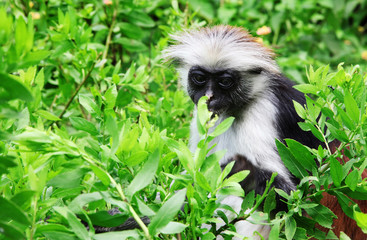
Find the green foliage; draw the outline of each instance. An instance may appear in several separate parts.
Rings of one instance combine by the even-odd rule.
[[[366,77],[362,74],[367,65],[362,58],[366,43],[366,1],[360,1],[257,1],[130,1],[73,1],[11,1],[0,2],[0,208],[0,239],[144,239],[175,239],[178,232],[183,239],[215,239],[219,234],[227,238],[239,235],[234,232],[234,221],[227,219],[224,211],[234,212],[229,206],[220,205],[220,200],[229,194],[244,197],[241,213],[233,213],[240,219],[272,225],[271,239],[307,239],[310,235],[323,240],[327,236],[313,227],[316,222],[329,229],[334,215],[329,209],[318,204],[324,191],[336,196],[344,212],[366,232],[366,213],[362,213],[353,199],[367,199],[367,186],[361,175],[366,166]],[[239,184],[249,173],[243,171],[228,177],[233,164],[229,164],[222,172],[218,162],[224,156],[224,152],[211,152],[212,140],[227,130],[235,119],[229,118],[219,123],[206,108],[205,99],[201,99],[198,108],[198,128],[202,138],[194,155],[188,147],[189,126],[193,105],[180,87],[173,71],[160,60],[160,53],[169,43],[169,34],[184,28],[204,26],[210,23],[244,26],[268,46],[275,48],[281,68],[293,79],[302,84],[295,88],[310,95],[305,106],[295,103],[297,113],[306,121],[299,126],[313,134],[326,144],[336,139],[342,143],[335,151],[327,148],[310,149],[293,140],[276,143],[286,166],[295,175],[303,178],[296,191],[288,195],[280,190],[270,188],[274,174],[262,196],[256,196],[253,191],[245,195]],[[96,234],[93,225],[108,227],[118,226],[131,216],[140,224],[141,229]],[[279,213],[272,219],[276,193],[287,199],[289,211]],[[267,35],[254,34],[261,26],[269,26],[272,32]],[[140,216],[150,216],[151,224],[147,227],[140,220]],[[351,159],[348,163],[338,163],[343,153]],[[116,207],[121,212],[110,217],[107,211]],[[216,229],[212,226],[219,221],[227,222],[226,226]],[[319,68],[308,68],[306,84],[304,67],[311,64]],[[359,63],[360,66],[343,68],[339,61],[347,65]],[[310,218],[302,217],[302,211],[307,212]]]

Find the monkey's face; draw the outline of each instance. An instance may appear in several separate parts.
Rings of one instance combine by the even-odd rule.
[[[259,75],[262,70],[257,69],[243,73],[232,69],[225,69],[213,70],[197,66],[190,67],[188,74],[188,81],[187,88],[189,95],[196,105],[202,96],[207,96],[208,98],[207,104],[209,110],[217,114],[224,113],[231,115],[235,115],[237,110],[242,109],[251,101],[251,90],[253,85],[251,80],[254,75]]]

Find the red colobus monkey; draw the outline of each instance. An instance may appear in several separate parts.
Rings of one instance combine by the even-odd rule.
[[[283,163],[278,154],[275,139],[283,140],[287,138],[293,139],[311,148],[316,148],[322,143],[313,136],[311,132],[306,132],[300,129],[297,123],[303,120],[297,115],[293,105],[293,100],[305,105],[305,98],[303,94],[293,88],[293,83],[282,74],[273,58],[273,53],[255,40],[251,35],[242,28],[226,26],[214,26],[216,27],[184,32],[173,37],[175,44],[170,46],[164,53],[165,58],[175,63],[181,79],[182,84],[195,105],[202,96],[208,96],[207,103],[209,110],[219,115],[219,121],[231,116],[235,116],[235,121],[229,130],[214,140],[216,145],[214,151],[221,150],[226,150],[226,156],[220,161],[221,167],[232,161],[236,161],[232,171],[251,169],[251,175],[241,184],[245,191],[254,189],[256,193],[260,194],[264,192],[267,180],[269,180],[273,172],[279,173],[272,186],[281,189],[288,193],[295,189],[299,180],[292,176]],[[253,231],[258,231],[267,239],[270,227],[253,225],[245,221],[240,221],[235,224],[237,232],[245,236],[252,236]],[[200,139],[196,125],[195,113],[191,128],[191,136],[190,143],[193,151]],[[241,201],[238,197],[230,196],[223,201],[238,211],[241,207]],[[278,200],[277,210],[285,209],[285,205]]]

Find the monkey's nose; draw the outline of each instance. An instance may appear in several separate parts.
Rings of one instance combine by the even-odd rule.
[[[210,89],[206,91],[205,96],[209,97],[208,98],[208,102],[213,96],[213,91]]]

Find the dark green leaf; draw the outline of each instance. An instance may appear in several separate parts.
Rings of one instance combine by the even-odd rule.
[[[349,217],[353,219],[353,206],[357,203],[355,203],[348,197],[342,193],[337,191],[334,192],[337,197],[339,203],[344,213]]]
[[[7,222],[3,222],[3,219],[1,219],[0,222],[1,235],[7,237],[7,239],[25,239],[24,231],[20,229],[15,226],[11,225]]]
[[[335,186],[339,187],[340,186],[343,179],[343,169],[341,165],[338,161],[338,160],[333,157],[330,157],[330,173],[332,178],[335,185]]]
[[[276,138],[276,145],[280,156],[284,164],[292,174],[294,174],[296,177],[301,178],[308,176],[308,174],[304,167],[297,161],[289,149],[282,143],[278,140]]]
[[[286,139],[287,147],[288,145],[289,149],[298,162],[304,167],[310,171],[317,168],[315,160],[309,149],[300,143],[292,139]]]
[[[319,206],[312,208],[308,208],[304,210],[316,221],[316,222],[322,226],[327,228],[331,228],[333,222],[333,218],[335,218],[336,217],[332,211],[328,208],[322,205],[317,205]]]
[[[27,216],[19,206],[12,202],[0,196],[0,205],[2,210],[0,212],[0,219],[3,221],[15,221],[21,224],[28,225],[30,224],[30,222]]]
[[[146,45],[140,41],[133,39],[131,39],[122,37],[115,40],[113,41],[120,44],[129,51],[134,52],[140,52],[145,51],[148,49]]]
[[[16,99],[20,99],[29,102],[33,101],[33,98],[29,90],[21,83],[11,76],[3,73],[0,73],[0,101],[6,101]]]

